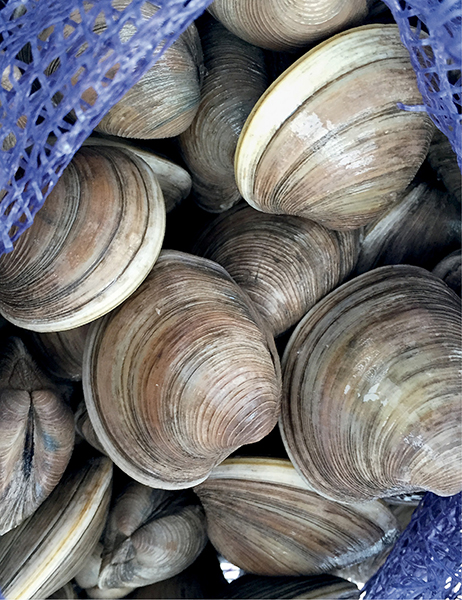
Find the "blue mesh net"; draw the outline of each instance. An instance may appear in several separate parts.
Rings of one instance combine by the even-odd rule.
[[[454,600],[462,597],[462,544],[461,531],[462,521],[461,516],[462,494],[444,498],[427,492],[419,507],[414,513],[410,523],[398,541],[381,569],[370,579],[365,588],[364,600],[390,600],[413,599],[417,600],[442,599]]]
[[[110,0],[10,0],[6,5],[0,0],[0,81],[0,255],[13,249],[12,243],[32,223],[33,218],[74,154],[102,117],[205,9],[212,0],[154,0],[159,9],[150,19],[143,16],[142,9],[147,0],[131,0],[123,11],[115,10]],[[119,35],[122,29],[131,25],[135,34],[123,44]],[[100,24],[104,19],[107,26],[104,31],[93,32],[93,26],[97,17]],[[51,65],[58,60],[60,68],[50,69]],[[76,118],[74,122],[68,116],[72,110]]]

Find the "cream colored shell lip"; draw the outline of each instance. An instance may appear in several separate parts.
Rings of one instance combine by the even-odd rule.
[[[258,163],[271,139],[287,118],[291,116],[305,100],[332,81],[351,71],[353,62],[357,69],[374,61],[383,60],[394,56],[393,47],[381,42],[393,32],[394,37],[398,30],[397,25],[380,25],[374,24],[357,27],[338,34],[321,43],[304,55],[288,68],[264,93],[254,107],[243,128],[237,145],[235,157],[235,176],[238,187],[243,197],[250,203],[254,194],[253,186],[255,172],[254,167]],[[367,53],[363,50],[361,42],[367,45]]]

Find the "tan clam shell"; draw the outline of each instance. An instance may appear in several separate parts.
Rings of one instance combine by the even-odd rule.
[[[96,131],[122,137],[148,139],[172,137],[178,135],[189,126],[199,106],[202,75],[202,50],[196,27],[192,23],[165,52],[162,56],[123,97],[120,101],[111,108],[96,127]],[[145,19],[152,17],[159,9],[154,4],[147,2],[140,8]],[[130,23],[126,23],[120,34],[121,41],[128,41],[137,29]],[[130,4],[130,0],[113,0],[112,6],[118,10],[123,10]],[[95,23],[96,28],[101,31],[106,28],[106,23]]]
[[[31,517],[14,530],[0,537],[0,588],[7,598],[26,600],[33,598],[45,598],[67,583],[80,569],[102,533],[109,506],[112,478],[112,462],[105,457],[89,459],[82,467],[69,470],[63,479],[50,496]]]
[[[460,296],[461,294],[462,268],[462,254],[461,250],[457,250],[447,256],[437,264],[433,270],[433,274],[440,278],[452,289]]]
[[[215,0],[208,9],[211,14],[236,35],[254,45],[271,50],[284,51],[292,51],[324,39],[361,21],[367,15],[367,2],[363,0],[332,0],[328,1],[310,0]]]
[[[341,501],[361,501],[408,492],[428,490],[442,496],[450,496],[462,490],[460,463],[461,432],[459,371],[460,367],[460,302],[456,295],[438,279],[419,267],[399,265],[378,268],[354,279],[332,292],[317,304],[297,326],[286,348],[283,360],[284,395],[280,426],[287,452],[299,472],[312,487],[327,497]]]
[[[165,208],[167,213],[171,211],[185,199],[190,193],[192,185],[191,177],[187,171],[167,158],[163,157],[148,149],[139,146],[129,140],[123,140],[113,137],[104,137],[91,137],[84,141],[83,146],[106,146],[115,147],[133,153],[143,160],[149,165],[156,177],[160,185],[165,203]]]
[[[206,511],[208,535],[214,546],[228,561],[250,573],[265,575],[314,575],[359,562],[379,552],[394,541],[398,534],[397,522],[385,504],[379,501],[360,504],[341,504],[321,497],[301,479],[288,459],[250,458],[229,458],[213,470],[208,479],[194,489]]]
[[[433,125],[426,113],[404,111],[397,108],[396,103],[421,104],[422,100],[407,51],[401,43],[397,25],[368,25],[346,31],[316,46],[282,74],[265,93],[254,108],[242,131],[236,152],[235,166],[236,180],[242,195],[253,207],[265,212],[297,215],[317,221],[333,229],[354,229],[372,220],[403,192],[425,158],[433,131]]]
[[[201,101],[196,115],[191,125],[179,138],[180,149],[187,166],[192,175],[194,196],[198,204],[204,209],[211,212],[222,212],[237,203],[241,198],[234,176],[234,156],[240,132],[251,110],[268,85],[265,63],[265,56],[263,51],[243,41],[228,31],[210,17],[200,30],[203,47],[206,72],[201,93]]]
[[[248,298],[221,266],[205,259],[174,251],[163,251],[148,278],[123,306],[109,315],[90,331],[84,358],[84,393],[89,415],[97,436],[107,453],[121,469],[143,484],[164,489],[179,489],[193,486],[205,479],[212,468],[241,445],[258,441],[274,427],[279,414],[280,374],[273,341]]]
[[[222,597],[229,599],[273,599],[282,598],[286,599],[323,600],[349,600],[359,599],[361,593],[355,584],[332,575],[322,575],[307,577],[291,577],[287,576],[269,577],[251,575],[247,574],[232,582]]]
[[[410,186],[401,200],[394,204],[376,219],[365,227],[356,270],[357,275],[380,266],[394,264],[412,264],[429,269],[433,268],[440,259],[460,245],[461,233],[460,204],[446,192],[436,189],[424,181]]]
[[[165,229],[165,209],[161,191],[157,180],[147,164],[133,155],[129,156],[117,148],[83,148],[76,154],[35,218],[34,223],[18,240],[13,251],[0,257],[0,311],[11,323],[40,332],[58,331],[76,328],[100,317],[125,300],[138,286],[149,273],[160,251]]]
[[[205,547],[207,540],[204,511],[193,494],[152,489],[137,483],[131,483],[116,501],[109,514],[104,536],[104,546],[102,562],[95,586],[102,590],[133,588],[144,586],[169,578],[181,572],[193,563]],[[94,593],[90,590],[90,597]]]
[[[280,334],[299,321],[316,302],[339,284],[353,269],[357,259],[359,248],[359,231],[337,232],[328,229],[312,221],[298,217],[263,214],[246,205],[241,205],[217,218],[206,230],[196,244],[194,252],[220,263],[242,288],[247,292],[275,336]]]
[[[56,387],[34,362],[20,338],[10,338],[3,349],[0,361],[0,536],[19,525],[28,517],[36,511],[57,485],[67,466],[74,446],[74,423],[71,409],[67,406]]]

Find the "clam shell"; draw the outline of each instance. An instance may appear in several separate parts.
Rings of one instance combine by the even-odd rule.
[[[49,497],[31,517],[14,530],[0,537],[0,588],[7,598],[26,600],[33,598],[46,598],[68,582],[78,572],[100,537],[108,511],[112,477],[112,462],[105,457],[89,459],[81,468],[70,469],[60,483]]]
[[[348,600],[359,599],[361,593],[355,584],[332,575],[321,575],[309,577],[268,577],[251,575],[247,574],[232,582],[222,597],[229,599],[234,598],[247,599],[265,599],[270,598],[274,599],[281,598],[289,599],[336,600]]]
[[[460,204],[446,192],[434,188],[423,182],[410,187],[402,199],[365,227],[356,270],[357,275],[379,266],[394,264],[411,264],[431,269],[444,256],[460,246],[461,235]]]
[[[197,110],[200,100],[200,90],[203,73],[201,44],[196,27],[192,23],[159,59],[123,97],[120,101],[111,108],[96,127],[96,131],[122,137],[148,139],[172,137],[178,135],[189,126]],[[120,32],[121,41],[125,42],[137,31],[135,26],[128,22]],[[144,18],[149,19],[159,10],[154,4],[147,2],[140,8]],[[130,4],[130,0],[113,0],[112,5],[115,9],[122,11]],[[97,20],[94,26],[101,31],[106,30],[106,24]]]
[[[444,282],[460,296],[461,294],[462,266],[461,268],[462,260],[462,254],[461,250],[456,250],[439,262],[433,270],[433,274],[444,280]]]
[[[422,100],[407,51],[401,43],[398,28],[393,25],[367,25],[339,34],[317,46],[301,58],[276,80],[260,99],[247,120],[238,142],[235,163],[236,180],[242,196],[254,207],[264,212],[297,215],[317,221],[333,229],[354,229],[371,221],[395,200],[414,177],[427,152],[433,130],[432,122],[426,113],[404,111],[397,108],[396,103],[421,104]]]
[[[389,509],[380,501],[358,504],[340,504],[319,496],[303,481],[288,460],[249,457],[228,459],[213,470],[208,479],[194,489],[203,504],[206,513],[208,534],[212,543],[226,559],[249,573],[265,575],[314,575],[359,562],[379,552],[398,536],[398,524]]]
[[[399,265],[379,268],[353,279],[325,297],[300,321],[284,352],[284,387],[281,432],[289,457],[305,480],[319,493],[338,501],[358,501],[416,491],[429,490],[441,496],[450,496],[462,490],[462,475],[460,467],[461,426],[460,403],[460,301],[454,293],[438,279],[419,267]]]
[[[32,359],[22,341],[16,337],[9,340],[2,350],[0,361],[0,536],[19,525],[39,507],[57,485],[68,464],[74,445],[74,424],[72,412],[61,397],[56,387],[40,370]]]
[[[337,232],[330,230],[312,221],[298,217],[263,214],[243,204],[216,219],[206,230],[196,244],[194,251],[222,265],[239,285],[247,292],[275,336],[280,334],[299,321],[302,317],[316,302],[339,284],[352,271],[357,259],[359,248],[359,231]]]
[[[123,140],[113,137],[104,137],[91,137],[84,141],[83,146],[108,146],[118,148],[134,154],[145,161],[149,166],[155,175],[161,188],[163,197],[165,202],[165,208],[167,213],[171,211],[185,199],[190,193],[192,185],[191,177],[187,171],[170,160],[157,154],[146,148],[141,147],[128,140]]]
[[[179,138],[180,149],[187,166],[193,176],[193,189],[195,199],[201,207],[210,212],[222,212],[237,203],[241,198],[234,176],[234,156],[240,132],[251,110],[268,85],[265,64],[265,56],[263,51],[241,40],[228,31],[221,25],[210,18],[200,31],[203,47],[206,72],[202,89],[200,106],[191,125]]]
[[[91,330],[85,352],[83,384],[87,409],[97,436],[107,453],[122,470],[141,483],[164,490],[190,487],[204,480],[212,468],[240,446],[261,439],[275,426],[279,413],[280,392],[279,365],[273,341],[248,298],[221,266],[205,259],[174,251],[163,251],[148,278],[123,306],[109,315]]]
[[[137,483],[131,483],[117,500],[109,515],[105,531],[103,557],[96,585],[101,590],[107,590],[139,587],[158,582],[178,574],[192,564],[205,547],[207,540],[204,511],[193,494],[152,489]]]
[[[429,164],[436,172],[438,176],[443,182],[449,192],[460,201],[462,201],[462,187],[461,172],[457,161],[457,157],[452,148],[448,138],[438,129],[436,129],[430,145],[427,158]]]
[[[11,323],[40,332],[58,331],[76,328],[94,320],[113,309],[132,293],[149,273],[160,251],[165,229],[165,210],[161,190],[153,173],[145,162],[134,156],[129,157],[120,150],[101,147],[97,149],[83,148],[77,153],[50,194],[44,206],[37,214],[33,224],[18,240],[13,251],[0,257],[0,311]]]
[[[326,38],[361,21],[367,15],[367,2],[363,0],[296,0],[289,2],[282,0],[215,0],[208,9],[211,14],[236,35],[254,45],[271,50],[292,51]]]

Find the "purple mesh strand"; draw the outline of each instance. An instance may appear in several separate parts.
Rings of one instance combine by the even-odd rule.
[[[212,0],[157,0],[154,4],[160,8],[153,17],[146,19],[140,12],[146,0],[132,0],[122,12],[114,9],[110,0],[12,0],[0,11],[0,255],[13,249],[13,242],[32,224],[34,216],[75,153],[104,115],[140,78],[191,23],[202,13]],[[136,32],[128,41],[121,43],[119,33],[126,24],[134,25]],[[108,27],[99,35],[93,32],[93,23],[103,14]],[[28,65],[18,53],[27,45],[33,61]],[[98,95],[92,106],[82,96],[92,88]],[[47,74],[49,65],[59,57],[60,67],[51,74]],[[67,117],[72,110],[78,119],[72,123]],[[115,65],[119,65],[116,75],[106,76]],[[54,145],[49,144],[50,135],[56,138]]]
[[[462,563],[461,512],[462,494],[444,498],[431,493],[427,493],[406,529],[397,542],[384,565],[367,583],[361,598],[365,600],[389,600],[413,599],[418,600],[443,599],[454,600],[462,597]]]
[[[390,9],[399,27],[402,42],[409,51],[412,64],[416,72],[418,86],[423,98],[424,105],[420,107],[398,106],[406,110],[426,110],[438,128],[447,136],[458,159],[459,166],[462,170],[462,121],[461,108],[462,86],[461,73],[462,51],[462,0],[384,0]]]

